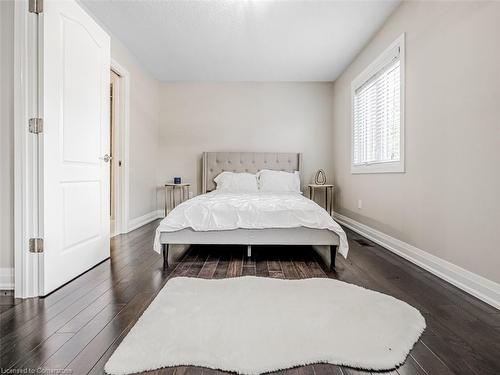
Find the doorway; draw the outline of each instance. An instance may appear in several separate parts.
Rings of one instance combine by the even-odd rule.
[[[45,296],[110,256],[110,236],[128,231],[128,189],[130,74],[110,57],[110,36],[73,0],[63,2],[47,2],[44,7],[42,23],[33,22],[33,16],[38,20],[38,13],[29,13],[28,2],[15,2],[15,59],[18,63],[15,72],[15,186],[18,193],[15,197],[15,297],[22,298]],[[61,21],[69,27],[59,27]],[[46,65],[39,62],[50,61]]]
[[[128,163],[129,159],[129,147],[130,85],[130,75],[128,71],[115,60],[111,59],[109,74],[110,74],[110,85],[109,89],[110,99],[109,127],[110,145],[110,184],[109,207],[108,211],[110,219],[110,238],[128,231],[128,223],[129,173]]]
[[[119,111],[120,75],[111,69],[110,74],[110,160],[110,200],[109,204],[110,224],[110,236],[113,237],[120,233],[117,223],[120,221],[117,219],[119,214],[116,202],[119,202],[120,189],[119,170],[121,163],[118,144],[119,144],[117,137],[119,133],[118,129],[119,123]]]

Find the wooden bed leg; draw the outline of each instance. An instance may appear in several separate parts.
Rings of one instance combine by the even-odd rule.
[[[330,255],[331,257],[330,270],[335,270],[335,263],[337,252],[337,245],[330,245]]]
[[[168,268],[168,255],[169,245],[167,244],[162,244],[163,263],[164,270]]]

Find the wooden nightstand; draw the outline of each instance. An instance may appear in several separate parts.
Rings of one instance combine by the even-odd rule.
[[[309,189],[309,198],[314,201],[315,191],[317,189],[324,189],[325,191],[325,209],[330,215],[331,217],[333,208],[333,203],[334,185],[328,184],[321,185],[315,184],[310,184],[308,185]],[[330,195],[330,200],[328,203],[328,195]]]
[[[165,216],[178,204],[183,203],[186,199],[186,190],[187,192],[187,199],[189,199],[190,191],[190,183],[183,183],[177,184],[173,183],[165,183]],[[179,200],[180,201],[176,202],[176,196],[175,192],[178,187],[179,190]]]

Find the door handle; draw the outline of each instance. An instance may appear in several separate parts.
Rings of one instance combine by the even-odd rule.
[[[106,154],[102,157],[99,157],[99,159],[104,161],[106,163],[110,162],[112,159],[112,157],[110,155]]]

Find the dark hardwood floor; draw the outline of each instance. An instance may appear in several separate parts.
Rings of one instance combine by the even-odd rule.
[[[112,257],[80,277],[43,299],[16,300],[8,296],[1,296],[0,334],[0,366],[2,370],[26,368],[67,369],[74,374],[102,374],[104,364],[144,310],[169,278],[179,276],[218,278],[252,275],[281,278],[331,277],[392,295],[418,308],[426,318],[428,327],[402,366],[385,374],[500,374],[500,312],[354,233],[347,230],[350,244],[350,252],[347,261],[338,256],[336,273],[325,270],[322,263],[311,248],[253,247],[254,257],[250,260],[245,257],[246,247],[192,247],[179,262],[172,264],[168,271],[162,270],[162,257],[151,250],[156,221],[130,233],[112,239]],[[318,364],[284,371],[287,375],[369,374],[369,372],[325,364]],[[198,367],[177,367],[150,372],[157,374],[196,375],[214,375],[222,372]],[[338,339],[332,331],[331,340]]]

